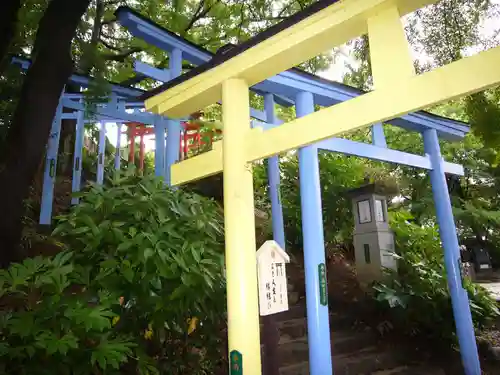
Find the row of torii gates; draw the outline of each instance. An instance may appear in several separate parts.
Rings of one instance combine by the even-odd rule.
[[[418,110],[434,104],[496,85],[500,82],[500,71],[495,64],[500,60],[500,49],[496,48],[421,75],[416,76],[400,17],[434,1],[393,0],[320,0],[310,7],[242,44],[215,55],[165,29],[127,7],[120,7],[115,14],[118,22],[135,36],[165,51],[169,56],[169,69],[158,69],[136,60],[134,68],[137,74],[165,83],[148,94],[133,88],[113,84],[110,102],[97,108],[95,121],[133,122],[151,126],[155,135],[155,174],[164,177],[168,185],[178,185],[224,171],[224,192],[229,350],[239,362],[230,364],[230,374],[261,374],[261,361],[255,251],[253,193],[250,163],[255,160],[267,158],[274,239],[285,249],[278,154],[298,148],[303,231],[310,374],[315,375],[332,375],[332,363],[328,306],[320,301],[318,266],[325,263],[318,157],[319,149],[426,169],[430,175],[462,360],[467,375],[480,375],[481,371],[467,293],[462,286],[459,247],[445,174],[464,175],[463,166],[443,161],[438,139],[459,140],[468,132],[468,125]],[[366,94],[354,88],[324,79],[291,67],[369,31],[371,60],[376,90]],[[217,102],[223,105],[223,142],[214,142],[211,151],[179,162],[182,126],[188,115]],[[50,217],[60,119],[76,118],[82,133],[84,121],[82,94],[65,94],[61,98],[48,145],[41,222],[50,224]],[[422,134],[426,154],[417,155],[390,149],[386,144],[382,121]],[[333,136],[363,126],[372,126],[372,144],[361,143]],[[74,158],[73,192],[80,190],[81,168],[81,145],[78,134]],[[275,104],[296,107],[297,119],[285,124],[275,116]],[[264,346],[264,366],[267,375],[274,375],[278,369],[266,365],[273,361],[273,346]],[[264,97],[264,112],[249,107],[249,90]],[[181,68],[183,59],[198,67],[183,75]],[[73,75],[70,79],[85,88],[89,78]],[[97,179],[102,182],[103,168]],[[315,112],[315,104],[324,108]],[[72,109],[72,113],[63,112],[63,108]]]
[[[121,142],[122,134],[126,134],[128,138],[128,163],[135,163],[135,148],[137,137],[139,138],[139,171],[143,171],[146,149],[145,136],[154,134],[156,143],[155,162],[155,173],[159,176],[166,176],[166,170],[164,158],[165,154],[165,120],[142,111],[144,107],[143,101],[136,100],[139,96],[144,95],[144,91],[111,83],[112,94],[111,102],[98,106],[95,114],[89,119],[85,118],[85,106],[83,102],[84,94],[62,93],[52,127],[47,147],[39,225],[50,225],[52,220],[53,191],[56,178],[56,169],[62,121],[69,119],[76,120],[76,131],[73,158],[72,192],[77,194],[81,189],[82,173],[82,161],[86,123],[99,123],[96,183],[100,185],[104,183],[106,135],[108,123],[117,123],[116,148],[114,159],[114,170],[119,170],[121,166]],[[177,148],[179,160],[184,160],[190,155],[199,153],[202,148],[210,145],[222,132],[217,129],[203,129],[202,125],[197,121],[201,116],[202,112],[190,116],[189,120],[180,122],[180,136]],[[92,78],[77,74],[73,74],[70,78],[70,83],[79,85],[83,90],[92,84]],[[31,64],[30,60],[20,57],[14,57],[11,62],[19,66],[26,71]],[[71,204],[77,204],[80,198],[74,197]]]
[[[187,159],[191,153],[198,154],[206,146],[210,147],[215,138],[222,133],[217,129],[202,130],[200,124],[195,121],[187,121],[181,123],[181,138],[179,146],[179,160]],[[148,127],[141,123],[132,122],[126,123],[127,129],[124,133],[128,136],[129,142],[128,163],[135,163],[135,148],[136,138],[139,137],[139,171],[144,171],[145,147],[145,135],[155,135],[155,128]],[[115,169],[119,169],[120,165],[118,156],[120,147],[120,139],[118,139],[116,147],[115,164]],[[117,138],[122,134],[120,125],[119,125]],[[195,119],[200,118],[197,115]]]

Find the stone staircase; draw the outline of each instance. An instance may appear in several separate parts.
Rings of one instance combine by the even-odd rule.
[[[338,313],[330,313],[330,320],[333,370],[335,375],[445,375],[445,372],[427,365],[411,363],[407,356],[401,350],[394,350],[382,345],[377,334],[366,327],[353,327],[353,317],[346,314]],[[309,375],[307,331],[305,300],[303,299],[290,307],[289,311],[276,315],[276,319],[280,337],[278,352],[280,367],[280,375]]]

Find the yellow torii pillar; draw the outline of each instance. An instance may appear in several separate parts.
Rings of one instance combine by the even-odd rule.
[[[243,374],[243,365],[245,374],[254,375],[261,375],[260,334],[258,300],[254,203],[252,166],[247,159],[245,142],[251,131],[250,124],[249,87],[243,79],[233,78],[222,82],[222,97],[224,133],[223,151],[225,248],[226,262],[227,294],[228,338],[231,374]]]

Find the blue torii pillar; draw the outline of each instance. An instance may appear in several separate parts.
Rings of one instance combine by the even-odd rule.
[[[165,123],[164,118],[158,115],[155,115],[154,123],[155,139],[155,175],[158,177],[165,177],[164,172],[165,174]]]
[[[120,151],[121,147],[122,127],[122,122],[118,122],[116,123],[117,129],[117,138],[115,150],[114,161],[114,165],[115,173],[119,173],[121,166],[121,156]],[[116,98],[116,103],[117,109],[123,112],[126,112],[126,108],[125,103],[124,101],[119,102]]]
[[[81,188],[82,164],[82,159],[84,136],[85,126],[84,115],[84,111],[77,111],[76,129],[73,162],[72,187],[72,193],[78,193]],[[74,205],[79,203],[79,197],[72,197],[71,204]]]
[[[273,239],[279,244],[282,249],[285,249],[285,240],[283,218],[282,206],[280,198],[280,179],[279,160],[278,156],[274,156],[267,159],[267,171],[269,187],[269,192],[271,203],[272,217]],[[279,372],[278,347],[280,338],[276,322],[276,317],[273,315],[262,316],[263,329],[262,338],[264,348],[263,359],[262,363],[263,367],[262,375],[277,375]],[[274,95],[267,93],[264,97],[264,106],[266,117],[266,122],[272,124],[276,122],[275,116]]]
[[[120,122],[116,123],[117,129],[117,138],[115,150],[114,162],[114,166],[115,172],[119,172],[121,167],[121,156],[120,154],[122,130],[122,123]]]
[[[332,370],[328,302],[323,224],[319,170],[318,149],[314,144],[299,149],[299,172],[302,219],[303,245],[305,270],[307,317],[310,375],[332,375]],[[296,117],[302,117],[314,112],[314,98],[311,92],[300,92],[296,97]]]
[[[104,174],[105,156],[106,134],[106,122],[99,122],[100,127],[99,131],[98,152],[97,176],[96,181],[98,185],[102,185],[104,180]]]
[[[279,156],[276,155],[267,159],[268,164],[267,167],[267,171],[271,204],[272,217],[273,239],[280,245],[283,250],[286,248],[284,226],[283,213],[280,190],[280,179]],[[264,97],[264,107],[266,115],[266,122],[272,124],[276,123],[274,104],[275,105],[273,94],[266,94]]]
[[[51,223],[53,203],[54,187],[57,167],[57,160],[60,136],[61,124],[61,120],[63,109],[62,101],[63,95],[62,93],[55,114],[50,133],[47,145],[46,156],[43,185],[40,214],[39,223],[42,225],[50,225]]]
[[[168,119],[166,124],[167,134],[166,156],[165,165],[165,180],[167,185],[171,186],[171,166],[178,161],[180,147],[181,131],[180,120]],[[170,78],[173,79],[181,75],[182,71],[182,51],[175,47],[170,54],[169,62]]]
[[[442,157],[437,133],[435,129],[430,129],[423,132],[424,150],[430,157],[432,168],[430,175],[438,225],[441,240],[444,251],[444,258],[448,284],[452,302],[453,311],[462,360],[466,375],[480,375],[481,372],[476,340],[467,291],[462,287],[461,260],[457,235],[444,169],[444,161]]]
[[[383,147],[387,147],[387,145],[384,133],[383,124],[379,123],[380,124],[376,124],[371,127],[372,140],[372,144],[376,146]]]

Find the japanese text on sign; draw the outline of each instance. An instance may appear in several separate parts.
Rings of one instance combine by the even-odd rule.
[[[287,282],[286,273],[286,268],[285,263],[289,261],[289,257],[279,246],[275,241],[268,241],[258,250],[257,255],[260,315],[268,315],[277,313],[288,310]]]

